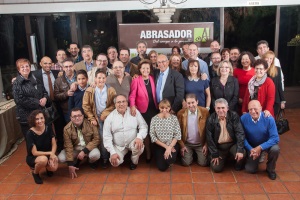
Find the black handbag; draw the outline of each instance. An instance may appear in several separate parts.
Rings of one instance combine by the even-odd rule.
[[[284,109],[280,109],[280,110],[277,115],[276,118],[276,124],[279,136],[280,135],[281,135],[290,130],[289,125],[288,119],[284,118],[285,113]]]
[[[52,102],[51,106],[47,107],[44,107],[43,109],[45,117],[45,124],[50,125],[48,124],[52,124],[55,120],[59,118],[59,115],[56,108],[54,104]]]

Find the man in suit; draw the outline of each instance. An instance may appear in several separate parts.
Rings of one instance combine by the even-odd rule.
[[[156,90],[157,103],[158,103],[163,99],[167,99],[170,101],[171,105],[171,111],[169,111],[173,114],[176,113],[181,109],[182,101],[184,97],[184,81],[183,77],[180,73],[175,70],[171,69],[169,66],[169,62],[167,56],[166,56],[162,54],[158,56],[157,61],[158,69],[160,70],[155,70],[154,73],[155,78]]]
[[[77,71],[81,69],[82,69],[88,72],[89,71],[94,67],[96,67],[96,63],[93,59],[93,50],[91,46],[89,45],[84,45],[81,51],[83,59],[82,61],[77,63],[74,65],[74,69]]]

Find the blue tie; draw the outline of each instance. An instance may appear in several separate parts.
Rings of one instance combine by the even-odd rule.
[[[160,73],[159,78],[157,83],[156,94],[157,99],[157,103],[159,103],[161,99],[160,98],[160,93],[162,84],[162,80],[164,73]]]

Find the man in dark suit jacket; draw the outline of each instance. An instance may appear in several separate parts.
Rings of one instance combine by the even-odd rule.
[[[158,100],[157,102],[161,101],[163,99],[167,99],[170,101],[171,105],[171,111],[169,111],[173,114],[176,113],[181,109],[182,105],[182,101],[184,97],[184,80],[182,75],[178,72],[177,71],[170,68],[168,58],[164,55],[162,54],[158,56],[157,61],[158,69],[160,70],[155,70],[154,73],[155,78],[156,90]]]

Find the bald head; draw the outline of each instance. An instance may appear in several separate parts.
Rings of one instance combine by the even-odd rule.
[[[260,102],[257,100],[251,100],[248,105],[248,107],[249,113],[254,120],[257,120],[259,117],[262,110],[262,108]]]
[[[169,66],[169,62],[167,56],[163,54],[160,54],[157,58],[157,65],[161,72],[164,72]]]
[[[45,56],[41,59],[40,64],[40,65],[45,72],[49,72],[51,70],[52,62],[51,58],[47,57],[49,56]]]

